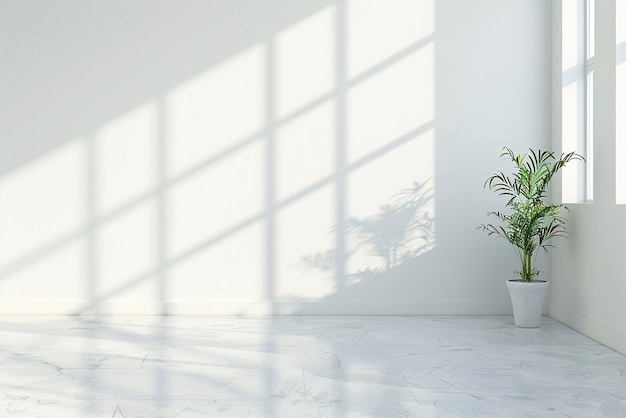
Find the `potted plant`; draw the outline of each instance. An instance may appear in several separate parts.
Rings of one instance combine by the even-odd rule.
[[[554,152],[530,149],[530,154],[515,155],[511,149],[505,146],[501,156],[512,161],[515,171],[510,177],[500,171],[489,177],[483,185],[496,193],[509,199],[505,206],[507,212],[494,211],[487,214],[499,218],[499,224],[481,224],[477,229],[505,239],[515,248],[520,263],[519,278],[506,281],[513,306],[515,325],[521,327],[539,327],[545,295],[549,285],[547,281],[537,279],[539,272],[535,265],[538,252],[541,248],[547,253],[549,247],[553,247],[549,240],[555,237],[566,236],[565,218],[561,216],[561,209],[568,210],[564,205],[546,203],[546,191],[553,176],[563,167],[572,160],[585,161],[583,157],[574,152],[563,154],[557,159]]]

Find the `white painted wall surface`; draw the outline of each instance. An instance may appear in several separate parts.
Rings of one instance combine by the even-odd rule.
[[[195,1],[113,1],[96,3],[66,0],[54,2],[0,2],[0,205],[0,313],[110,313],[393,313],[472,314],[511,313],[505,282],[515,267],[515,253],[504,244],[474,230],[489,210],[499,209],[504,202],[482,188],[483,180],[496,169],[509,167],[497,157],[505,144],[521,152],[528,147],[547,147],[550,142],[550,3],[540,0],[415,0]],[[424,188],[410,191],[416,182]]]
[[[596,0],[596,76],[594,100],[595,114],[595,164],[594,203],[570,204],[569,223],[570,239],[559,244],[552,261],[552,295],[549,312],[552,317],[621,352],[626,354],[626,306],[623,299],[626,294],[626,278],[623,265],[626,252],[626,205],[616,203],[616,164],[626,164],[626,161],[616,159],[616,97],[623,101],[624,91],[616,89],[616,61],[615,2],[608,0]],[[560,21],[560,0],[554,3],[555,78],[554,147],[560,149],[561,133],[560,68],[559,53],[561,40]]]

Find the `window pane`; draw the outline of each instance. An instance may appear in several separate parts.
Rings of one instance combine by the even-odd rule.
[[[587,5],[586,34],[587,43],[586,50],[586,58],[588,59],[595,56],[595,0],[587,0]]]
[[[593,158],[594,136],[594,107],[593,103],[594,85],[594,71],[587,72],[586,110],[586,157],[587,161],[586,168],[586,201],[593,201],[593,194],[594,190],[593,185],[593,173],[594,169],[593,164],[594,156]]]
[[[588,50],[587,45],[589,40],[586,36],[587,9],[591,0],[562,0],[561,4],[562,34],[561,32],[562,46],[561,125],[561,139],[562,151],[566,153],[573,151],[586,156],[587,146],[587,113],[588,107],[587,98],[593,96],[587,94],[587,73],[593,70],[592,60],[585,60]],[[590,192],[587,188],[588,179],[584,163],[573,163],[566,166],[562,171],[562,203],[581,203],[587,201],[590,197]]]
[[[617,0],[616,3],[616,102],[616,204],[626,204],[626,116],[626,79],[626,0]]]

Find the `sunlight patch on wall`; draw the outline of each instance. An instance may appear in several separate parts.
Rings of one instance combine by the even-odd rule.
[[[434,248],[435,81],[434,0],[375,2],[346,0],[345,18],[332,5],[236,54],[195,77],[100,126],[93,127],[93,137],[74,141],[0,180],[0,281],[0,290],[27,298],[47,300],[81,298],[84,309],[106,307],[106,302],[149,302],[159,304],[209,301],[243,303],[317,300],[331,295],[350,278],[358,278],[361,271],[387,271]],[[358,231],[357,223],[370,229]],[[16,259],[25,266],[15,269]]]
[[[156,186],[157,134],[157,111],[155,103],[147,103],[106,124],[95,133],[95,177],[97,194],[96,199],[98,215],[102,215],[138,197],[154,190]]]
[[[335,86],[336,52],[335,9],[329,6],[279,33],[276,38],[276,47],[275,68],[277,77],[276,82],[276,104],[277,116],[282,118],[332,91]]]
[[[333,227],[335,220],[334,213],[335,192],[334,187],[328,185],[280,209],[277,216],[276,284],[278,297],[282,300],[317,299],[331,294],[335,289],[334,268],[324,268],[319,265],[312,265],[302,256],[316,253],[323,249],[332,248],[335,242]]]
[[[397,0],[375,1],[347,0],[347,6],[348,72],[349,77],[354,77],[424,38],[434,33],[434,0],[417,1],[413,0]]]
[[[621,204],[626,204],[626,0],[617,0],[616,3],[616,102],[616,203]]]
[[[85,180],[86,164],[85,159],[86,153],[84,141],[74,140],[12,173],[0,178],[0,244],[0,267],[38,250],[79,232],[84,228],[86,220],[86,185]]]
[[[171,269],[169,276],[168,300],[174,302],[212,300],[245,302],[262,300],[264,296],[264,271],[265,266],[264,257],[264,226],[258,222],[248,227],[229,235],[223,239],[174,264]]]
[[[95,243],[97,250],[95,260],[97,270],[95,283],[96,297],[112,300],[150,300],[156,297],[156,280],[153,276],[143,277],[146,273],[153,272],[156,265],[156,248],[155,244],[157,237],[154,226],[156,222],[156,204],[152,199],[104,223],[96,230]]]
[[[169,94],[166,100],[166,109],[167,118],[165,122],[168,162],[168,178],[183,173],[231,148],[241,142],[260,133],[264,126],[265,86],[265,57],[263,49],[260,45],[255,45],[179,86]]]
[[[301,116],[282,125],[276,130],[276,186],[277,200],[281,201],[332,175],[334,170],[336,135],[335,126],[336,120],[335,107],[332,102],[326,102]]]
[[[86,270],[86,240],[82,238],[29,260],[23,267],[0,275],[0,289],[1,299],[12,302],[27,301],[40,301],[55,300],[62,301],[68,305],[64,308],[69,310],[78,307],[83,300],[86,292],[85,274]]]
[[[348,133],[348,162],[352,163],[433,120],[435,111],[434,92],[434,46],[429,44],[393,65],[388,67],[351,89],[348,94],[348,113],[347,117]]]
[[[168,231],[170,253],[167,258],[176,257],[185,252],[207,243],[232,229],[237,227],[255,217],[259,217],[264,209],[264,200],[266,187],[265,170],[265,149],[260,142],[254,142],[235,153],[220,159],[196,174],[173,186],[167,193]]]

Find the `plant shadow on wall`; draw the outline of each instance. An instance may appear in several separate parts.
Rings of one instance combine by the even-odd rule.
[[[394,195],[389,203],[382,206],[379,212],[365,218],[349,217],[346,221],[347,236],[353,244],[346,252],[344,260],[336,260],[337,250],[333,250],[307,255],[302,260],[307,268],[333,271],[338,261],[350,265],[350,258],[371,257],[380,261],[380,265],[370,265],[347,274],[345,282],[349,287],[365,280],[375,280],[405,277],[412,261],[435,247],[435,219],[433,211],[434,189],[431,185],[431,180],[420,183],[414,182],[412,187],[402,190]]]

